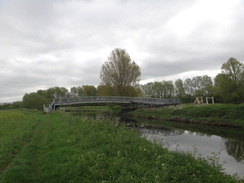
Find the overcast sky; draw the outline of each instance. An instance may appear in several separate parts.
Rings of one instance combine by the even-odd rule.
[[[188,77],[207,75],[213,77],[220,72],[221,65],[231,57],[235,57],[239,61],[244,61],[244,1],[239,0],[111,0],[9,0],[0,0],[0,103],[21,100],[25,93],[35,92],[39,89],[46,89],[56,86],[69,88],[74,86],[89,85],[99,85],[100,81],[99,74],[101,67],[114,48],[125,48],[130,56],[142,69],[141,84],[153,81],[184,79]]]

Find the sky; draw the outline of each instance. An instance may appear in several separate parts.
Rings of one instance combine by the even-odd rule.
[[[99,85],[101,81],[99,77],[101,68],[113,49],[118,48],[126,49],[132,60],[136,62],[141,69],[141,84],[156,81],[171,80],[191,78],[195,76],[207,75],[214,78],[221,70],[221,65],[233,57],[242,63],[244,59],[244,0],[238,0],[109,0],[7,0],[0,0],[0,103],[17,101],[21,100],[25,93],[35,92],[40,89],[46,89],[57,86],[67,88],[85,85]]]

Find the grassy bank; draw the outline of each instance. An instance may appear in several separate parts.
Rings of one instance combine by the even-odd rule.
[[[244,104],[239,105],[229,104],[214,104],[209,105],[182,105],[175,107],[167,107],[151,109],[140,109],[130,113],[132,115],[140,117],[151,118],[158,118],[162,119],[178,121],[195,123],[202,124],[214,125],[227,126],[239,127],[244,128]]]
[[[83,117],[73,116],[60,112],[50,113],[45,115],[39,112],[11,111],[13,116],[17,112],[20,116],[16,119],[6,118],[0,122],[3,127],[8,126],[4,121],[15,124],[21,124],[22,129],[16,131],[24,131],[19,141],[16,140],[14,132],[9,134],[9,139],[7,144],[0,142],[0,155],[5,154],[11,154],[11,156],[1,156],[1,160],[5,158],[5,163],[1,163],[0,178],[0,182],[22,182],[26,183],[45,182],[51,183],[62,182],[114,182],[199,182],[238,182],[235,178],[221,173],[220,167],[213,162],[212,167],[204,159],[195,159],[189,154],[184,154],[177,152],[171,152],[140,137],[137,132],[130,131],[124,127],[116,128],[114,122],[106,120],[93,120]],[[12,143],[19,148],[14,151],[8,150]],[[0,129],[1,136],[5,136],[8,131]],[[6,116],[7,111],[1,113],[1,116]],[[22,117],[24,118],[23,123],[19,122]],[[10,132],[18,127],[13,128],[9,128]]]

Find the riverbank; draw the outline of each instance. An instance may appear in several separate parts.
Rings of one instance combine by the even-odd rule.
[[[0,111],[0,133],[5,139],[0,138],[0,182],[4,183],[11,182],[54,182],[118,182],[222,182],[239,182],[233,177],[225,174],[221,172],[221,168],[214,160],[211,165],[205,160],[201,158],[196,159],[190,154],[186,154],[179,152],[171,152],[156,144],[154,144],[141,137],[138,132],[129,130],[124,126],[116,127],[115,122],[106,119],[94,120],[81,116],[76,116],[61,112],[55,112],[44,114],[38,111],[31,111],[22,110],[18,111]]]
[[[151,108],[139,109],[135,111],[129,113],[129,114],[137,117],[153,119],[162,119],[175,121],[192,123],[205,125],[209,125],[226,126],[238,128],[244,128],[244,104],[237,105],[233,104],[212,104],[206,105],[188,104],[185,104],[174,107]]]

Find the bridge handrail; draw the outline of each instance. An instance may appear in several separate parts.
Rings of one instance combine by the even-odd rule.
[[[57,104],[68,103],[86,101],[101,101],[120,102],[125,102],[132,103],[130,102],[144,103],[163,104],[176,104],[180,103],[180,102],[179,98],[153,98],[135,97],[131,97],[113,96],[79,96],[81,97],[65,98],[57,98],[52,102],[57,105],[59,105]]]

